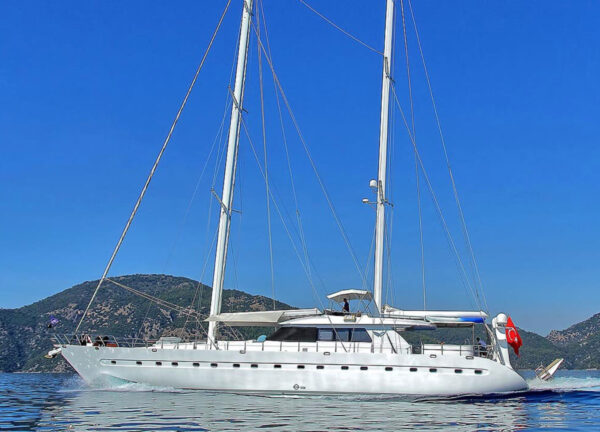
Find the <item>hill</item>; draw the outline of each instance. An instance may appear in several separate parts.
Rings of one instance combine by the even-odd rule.
[[[600,313],[586,320],[561,331],[553,331],[548,335],[547,339],[555,345],[559,347],[564,351],[567,358],[572,361],[579,368],[586,369],[593,368],[597,369],[600,368]]]
[[[52,346],[51,338],[54,333],[68,334],[73,332],[98,282],[88,281],[32,304],[16,309],[0,309],[0,371],[8,372],[23,371],[64,371],[70,367],[61,358],[47,360],[42,357]],[[107,281],[100,290],[80,330],[86,332],[155,339],[163,335],[201,336],[206,323],[187,320],[171,310],[160,307]],[[130,275],[112,278],[119,283],[184,307],[194,304],[203,317],[208,315],[212,291],[209,287],[187,278],[164,275]],[[254,296],[238,290],[223,290],[223,312],[268,310],[273,308],[274,300],[261,296]],[[250,337],[265,331],[259,328],[241,329],[244,336]],[[52,315],[60,320],[55,329],[48,329],[47,325]],[[291,309],[289,305],[275,301],[276,309]]]

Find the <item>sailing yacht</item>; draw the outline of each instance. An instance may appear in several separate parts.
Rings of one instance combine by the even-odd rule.
[[[402,310],[382,303],[386,198],[386,181],[389,101],[391,80],[390,71],[393,35],[394,0],[387,0],[385,40],[383,60],[378,178],[370,183],[376,194],[376,224],[373,289],[347,289],[328,295],[330,302],[357,301],[371,303],[376,311],[372,314],[324,309],[303,309],[223,313],[221,307],[229,238],[249,39],[253,16],[253,0],[243,0],[243,7],[239,36],[235,82],[233,89],[223,188],[221,196],[211,303],[206,340],[192,341],[164,337],[155,342],[124,344],[119,339],[82,334],[57,338],[51,357],[60,353],[86,382],[92,385],[109,381],[143,383],[156,386],[220,391],[289,394],[357,394],[434,395],[482,394],[511,392],[527,389],[527,384],[511,365],[507,337],[509,318],[504,314],[497,315],[487,324],[489,317],[483,310],[464,311]],[[428,344],[412,345],[403,337],[404,331],[446,328],[472,328],[477,324],[484,325],[490,342],[485,351],[474,345]],[[222,340],[217,337],[218,325],[272,327],[276,329],[270,336],[249,340]],[[149,182],[149,178],[125,230],[91,300],[105,279],[113,259]]]

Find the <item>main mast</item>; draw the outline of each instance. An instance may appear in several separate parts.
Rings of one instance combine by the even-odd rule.
[[[221,312],[222,295],[225,272],[233,199],[233,194],[239,142],[239,131],[245,80],[251,16],[253,0],[243,0],[244,5],[241,22],[237,64],[236,71],[230,124],[229,128],[228,143],[223,188],[221,199],[221,207],[213,278],[210,316],[217,315]],[[215,343],[216,337],[216,322],[209,321],[208,338],[209,344]]]
[[[382,304],[383,267],[384,247],[385,221],[385,208],[387,201],[385,193],[386,185],[387,152],[388,140],[389,97],[391,80],[391,69],[393,33],[394,0],[387,0],[386,13],[385,38],[382,80],[381,112],[380,121],[379,165],[377,182],[376,225],[375,263],[374,268],[374,288],[373,286],[374,300],[378,311],[381,312]]]

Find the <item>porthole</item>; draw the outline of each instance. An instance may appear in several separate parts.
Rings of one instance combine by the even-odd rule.
[[[178,366],[178,362],[171,362],[171,365],[174,366]]]
[[[475,374],[480,375],[484,372],[481,370],[475,370],[475,372],[474,370]]]
[[[193,367],[199,367],[200,365],[200,363],[196,362],[194,362],[193,365]]]
[[[232,365],[234,369],[235,368],[239,368],[240,366],[241,365],[236,363]]]
[[[434,373],[438,372],[437,371],[437,369],[435,368],[431,368],[430,367],[429,372]]]
[[[251,364],[251,368],[258,368],[258,364]]]
[[[111,364],[114,364],[112,365],[116,364],[116,361],[115,360],[111,360]]]
[[[416,372],[419,370],[416,368],[412,367],[411,369],[410,367],[410,372]]]
[[[461,369],[455,369],[454,373],[455,372],[456,374],[460,374],[464,371]]]
[[[216,363],[211,363],[211,365],[209,365],[213,368],[219,367],[218,366],[218,364]]]
[[[162,362],[161,361],[157,361],[155,362],[156,366],[161,366],[162,364]]]
[[[297,369],[305,369],[305,366],[303,365],[297,365]]]
[[[347,366],[341,366],[341,369],[343,370],[347,370],[350,368]]]
[[[369,369],[368,368],[367,366],[361,366],[360,369],[361,371],[365,371]]]
[[[283,368],[281,367],[283,366],[279,364],[275,364],[274,367],[274,368],[279,369]]]
[[[323,365],[317,365],[316,368],[317,369],[321,370],[325,368],[324,367]]]
[[[142,365],[142,362],[140,361],[136,361],[136,365]]]
[[[385,371],[393,371],[393,368],[391,367],[385,367]]]

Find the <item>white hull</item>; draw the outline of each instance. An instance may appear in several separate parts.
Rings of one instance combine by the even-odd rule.
[[[354,352],[307,352],[220,350],[163,348],[159,347],[123,348],[64,345],[61,353],[89,385],[104,385],[121,381],[132,382],[164,387],[239,392],[302,394],[357,394],[449,395],[501,393],[527,390],[527,383],[514,370],[495,361],[474,356],[440,355],[434,358],[427,354],[360,353]]]

